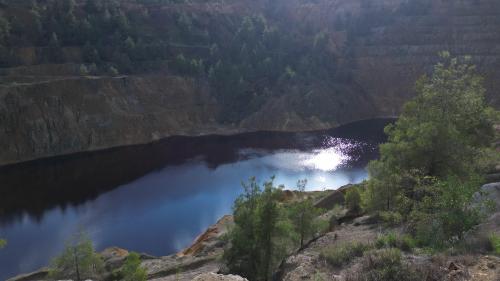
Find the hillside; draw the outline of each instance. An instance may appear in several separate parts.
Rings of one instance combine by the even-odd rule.
[[[437,61],[439,51],[448,50],[454,55],[470,55],[485,77],[489,102],[500,106],[500,97],[496,92],[500,63],[500,3],[495,0],[434,1],[400,0],[348,0],[202,1],[146,0],[32,1],[2,0],[0,4],[0,165],[57,155],[150,142],[173,135],[229,134],[239,132],[262,130],[298,131],[327,128],[351,121],[379,116],[392,116],[399,113],[402,105],[414,92],[414,81],[423,74]]]

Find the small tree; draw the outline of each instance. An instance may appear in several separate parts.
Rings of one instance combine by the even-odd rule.
[[[345,197],[345,204],[347,208],[351,211],[358,212],[360,211],[361,197],[357,187],[352,187],[347,190]]]
[[[311,237],[320,231],[323,227],[327,227],[320,221],[316,218],[324,211],[320,209],[315,207],[311,199],[308,198],[293,204],[290,208],[290,218],[300,239],[300,247],[303,248],[305,240]],[[299,180],[297,184],[297,188],[302,194],[305,190],[307,180]]]
[[[273,180],[264,183],[263,190],[253,177],[248,184],[243,184],[245,191],[236,201],[233,210],[235,225],[229,234],[229,242],[230,247],[225,250],[224,257],[231,272],[241,275],[251,280],[259,280],[266,281],[271,279],[272,273],[288,252],[293,242],[293,228],[288,219],[284,210],[279,202],[281,195],[281,189],[273,186]]]
[[[100,256],[95,251],[91,240],[84,234],[78,234],[73,240],[66,243],[66,247],[60,255],[53,260],[49,276],[56,279],[70,279],[78,281],[96,278],[103,269],[103,262]]]
[[[0,14],[0,45],[4,45],[6,43],[7,39],[10,35],[11,27],[9,21],[2,16]]]
[[[130,253],[126,260],[126,261],[121,270],[121,272],[124,281],[145,281],[147,278],[147,274],[145,269],[141,267],[141,262],[139,254],[138,254],[134,252]]]

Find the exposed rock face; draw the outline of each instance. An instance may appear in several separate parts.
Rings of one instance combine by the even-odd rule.
[[[151,142],[172,135],[196,135],[206,133],[217,133],[218,129],[213,122],[214,104],[203,85],[189,79],[164,76],[146,76],[144,77],[97,78],[78,78],[0,87],[0,164],[4,164],[56,155],[108,148],[115,146],[128,145]]]
[[[202,234],[197,237],[192,245],[176,255],[180,257],[186,256],[205,255],[209,255],[211,251],[222,247],[221,236],[227,233],[229,226],[233,224],[233,217],[230,215],[225,215],[215,224],[211,226]]]

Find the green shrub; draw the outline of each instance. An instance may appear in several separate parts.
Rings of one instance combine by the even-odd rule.
[[[110,66],[108,69],[108,71],[109,75],[113,76],[117,76],[119,75],[119,71],[113,66]]]
[[[416,245],[416,243],[414,239],[409,235],[399,235],[393,232],[392,232],[385,235],[379,236],[375,242],[375,246],[379,249],[384,248],[397,248],[403,251],[408,252],[412,250]]]
[[[402,223],[403,219],[402,215],[398,212],[397,212],[381,211],[383,212],[379,212],[379,216],[382,221],[389,226],[394,226],[398,225]]]
[[[392,248],[382,249],[365,252],[362,259],[360,270],[347,272],[346,281],[416,281],[425,280],[425,278],[412,269],[403,261],[401,252],[399,249]]]
[[[330,264],[334,266],[340,266],[348,263],[352,260],[357,257],[361,257],[366,250],[371,249],[369,245],[358,242],[351,242],[344,244],[330,247],[321,252],[320,257],[325,260]]]
[[[53,260],[49,273],[49,278],[58,280],[63,279],[65,280],[70,279],[75,280],[98,279],[104,268],[104,263],[100,255],[96,253],[92,241],[87,237],[85,233],[80,233],[66,243],[66,247],[60,255]]]
[[[379,249],[389,247],[391,248],[396,246],[397,235],[394,233],[392,232],[385,235],[378,236],[375,242],[376,249],[377,248]]]
[[[0,239],[0,249],[4,248],[7,244],[7,241],[3,239]]]
[[[490,241],[490,243],[494,253],[498,255],[500,255],[500,234],[492,234],[489,239]]]
[[[357,188],[353,186],[353,188],[348,189],[345,196],[345,203],[347,208],[351,211],[355,211],[357,212],[361,210],[361,197],[359,192]]]
[[[123,276],[123,280],[126,281],[145,281],[147,277],[147,274],[145,269],[141,267],[141,262],[139,254],[138,254],[134,252],[130,253],[126,260],[126,261],[121,270],[121,275]]]

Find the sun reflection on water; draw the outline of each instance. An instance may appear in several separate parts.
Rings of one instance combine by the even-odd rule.
[[[278,150],[271,154],[265,151],[253,150],[254,149],[241,150],[240,153],[250,158],[256,157],[261,159],[260,164],[277,169],[293,171],[311,171],[332,172],[337,170],[351,161],[355,161],[357,157],[351,152],[355,149],[365,144],[347,139],[329,137],[325,137],[322,147],[307,152],[299,150]]]

